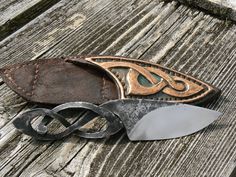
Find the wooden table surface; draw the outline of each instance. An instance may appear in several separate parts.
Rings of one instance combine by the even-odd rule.
[[[111,176],[144,177],[148,176],[161,177],[236,177],[236,46],[236,26],[234,22],[220,19],[195,9],[182,5],[176,1],[140,0],[55,0],[51,1],[41,0],[2,0],[0,4],[0,39],[0,67],[18,62],[49,57],[83,54],[93,54],[116,55],[148,60],[194,76],[210,83],[222,89],[222,94],[219,99],[207,105],[206,107],[223,112],[223,116],[204,130],[187,137],[163,141],[137,142],[130,142],[125,134],[121,132],[109,139],[89,140],[71,136],[60,141],[48,142],[37,141],[17,131],[12,124],[17,115],[33,107],[12,91],[0,79],[0,176],[36,176],[45,177],[49,176],[68,177],[75,176],[102,177]]]

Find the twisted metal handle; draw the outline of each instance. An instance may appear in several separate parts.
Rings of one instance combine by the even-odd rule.
[[[62,104],[52,109],[53,110],[42,108],[38,108],[25,112],[16,118],[13,123],[17,129],[24,133],[37,139],[44,140],[52,140],[61,139],[75,132],[78,136],[86,138],[101,138],[108,137],[116,133],[122,129],[123,125],[118,116],[113,113],[107,109],[100,106],[95,105],[91,103],[83,102],[72,102],[68,103]],[[100,116],[106,119],[107,123],[107,128],[104,130],[96,132],[86,132],[80,129],[84,125],[92,120],[98,116]],[[64,116],[59,113],[68,109],[73,109],[78,107],[82,111],[88,111],[80,117],[80,119],[71,124],[72,123],[68,122]],[[59,133],[49,133],[46,125],[54,119],[58,120],[65,128],[65,130]],[[39,116],[44,116],[37,126],[37,130],[32,127],[32,121]]]

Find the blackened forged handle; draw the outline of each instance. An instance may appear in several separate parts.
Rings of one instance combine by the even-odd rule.
[[[105,108],[95,105],[91,103],[83,102],[69,102],[71,103],[66,103],[58,106],[51,110],[43,108],[37,108],[26,112],[17,117],[13,122],[16,128],[22,132],[37,139],[44,140],[52,140],[61,139],[67,136],[76,131],[76,134],[81,137],[88,138],[101,138],[108,137],[116,133],[122,129],[123,125],[119,118],[113,113]],[[108,125],[106,130],[101,131],[92,133],[88,132],[81,131],[80,128],[87,123],[97,116],[100,116],[106,119]],[[68,109],[72,108],[78,108],[82,111],[89,111],[84,114],[81,118],[72,124],[71,124],[58,112]],[[61,122],[66,129],[60,133],[54,134],[48,132],[46,124],[50,122],[52,119],[56,119]],[[32,121],[39,116],[43,116],[44,117],[38,125],[38,131],[32,127]]]

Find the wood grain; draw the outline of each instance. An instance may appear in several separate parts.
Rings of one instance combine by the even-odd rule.
[[[206,107],[223,112],[223,116],[207,128],[193,135],[177,139],[162,141],[138,142],[130,142],[126,135],[122,132],[108,139],[94,140],[88,140],[72,136],[59,141],[51,142],[44,142],[36,141],[16,131],[11,122],[19,113],[35,106],[27,103],[10,90],[4,83],[0,87],[0,116],[0,176],[136,176],[149,176],[196,177],[200,176],[215,177],[232,177],[232,173],[236,166],[236,118],[236,65],[235,54],[236,26],[215,18],[197,10],[191,9],[176,2],[164,2],[147,0],[143,1],[139,0],[131,1],[124,0],[116,1],[88,0],[72,1],[62,0],[50,9],[5,39],[0,44],[0,65],[4,66],[8,64],[46,57],[81,54],[99,54],[127,56],[155,62],[194,76],[210,83],[222,89],[222,96],[216,101],[211,103]]]
[[[1,1],[0,8],[0,25],[2,25],[8,21],[12,19],[18,15],[34,5],[41,0],[27,0],[19,1],[13,0],[9,0],[7,1]]]
[[[19,1],[15,0],[11,0],[7,1],[3,0],[3,2],[1,2],[0,9],[0,40],[4,39],[6,37],[22,27],[33,19],[35,18],[55,4],[61,0],[49,0],[51,1],[45,0],[31,0],[33,1],[27,0],[23,0]]]
[[[178,0],[179,2],[190,5],[192,7],[198,8],[202,10],[205,10],[205,12],[210,13],[216,15],[222,19],[228,19],[236,21],[236,4],[235,0],[197,0],[199,1],[193,0]]]

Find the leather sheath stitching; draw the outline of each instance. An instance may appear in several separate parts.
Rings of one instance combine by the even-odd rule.
[[[15,66],[15,67],[10,68],[6,68],[4,72],[5,75],[8,80],[14,85],[15,85],[16,89],[23,92],[24,93],[28,96],[32,96],[35,89],[35,86],[38,78],[39,66],[41,63],[42,62],[46,64],[48,64],[55,63],[49,60],[39,60],[41,61],[37,61],[34,63],[29,63]],[[31,66],[33,65],[37,66],[36,67],[35,73],[32,90],[31,92],[28,92],[17,84],[14,80],[11,75],[11,73],[13,70],[17,70],[17,69],[26,67],[27,66]],[[64,60],[58,60],[56,61],[57,63],[64,62]]]
[[[102,99],[106,101],[107,100],[106,89],[106,81],[104,75],[102,78],[102,90],[101,91]]]
[[[35,89],[36,87],[35,88],[38,78],[39,68],[39,64],[35,63],[34,66],[35,64],[35,68],[34,79],[32,87],[31,96],[35,95],[34,94]]]
[[[9,82],[10,80],[12,84],[16,86],[16,88],[24,93],[28,96],[31,96],[31,93],[28,92],[17,84],[13,79],[11,75],[11,72],[16,69],[22,68],[26,66],[33,65],[30,63],[28,64],[26,64],[18,66],[8,69],[7,68],[4,72],[5,76],[9,79]]]

